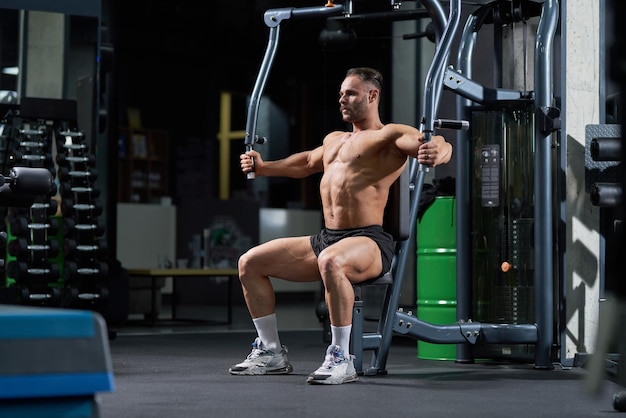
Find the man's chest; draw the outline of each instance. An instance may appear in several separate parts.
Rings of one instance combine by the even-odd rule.
[[[348,137],[337,140],[325,147],[324,154],[324,163],[326,167],[335,164],[353,166],[357,166],[363,164],[369,164],[371,159],[376,158],[377,153],[367,137],[353,135]]]

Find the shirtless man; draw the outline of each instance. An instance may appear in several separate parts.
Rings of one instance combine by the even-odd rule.
[[[294,369],[287,359],[287,348],[280,343],[275,312],[275,295],[269,276],[295,282],[323,281],[331,325],[331,342],[322,365],[308,377],[307,382],[314,384],[339,384],[355,381],[358,377],[349,351],[354,293],[352,285],[381,275],[389,271],[393,254],[393,238],[382,229],[384,211],[390,187],[402,172],[409,156],[418,158],[419,163],[432,167],[449,162],[453,147],[440,136],[432,136],[431,141],[424,143],[424,135],[414,127],[398,124],[382,124],[378,110],[383,78],[378,71],[368,68],[355,68],[347,71],[339,93],[340,112],[344,121],[352,124],[352,132],[335,131],[325,137],[321,146],[309,151],[300,152],[281,160],[264,161],[258,152],[250,151],[240,156],[242,172],[246,173],[254,170],[257,176],[284,176],[298,179],[321,171],[320,191],[325,225],[321,232],[313,236],[279,238],[252,248],[240,257],[238,267],[244,297],[258,334],[251,352],[244,361],[231,367],[228,372],[237,375],[288,374]]]

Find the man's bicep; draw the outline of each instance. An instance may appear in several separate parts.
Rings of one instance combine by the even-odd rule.
[[[323,146],[320,146],[310,151],[308,159],[308,163],[307,161],[309,167],[318,171],[323,171]]]
[[[417,157],[417,152],[424,139],[423,135],[420,131],[413,127],[405,125],[400,125],[398,137],[395,141],[396,147],[402,151],[405,154],[412,157]]]

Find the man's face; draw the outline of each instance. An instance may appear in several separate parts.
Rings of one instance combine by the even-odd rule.
[[[349,76],[344,79],[339,94],[340,111],[342,115],[342,119],[346,122],[357,122],[366,118],[368,111],[368,99],[370,90],[367,83],[363,83],[358,76]]]

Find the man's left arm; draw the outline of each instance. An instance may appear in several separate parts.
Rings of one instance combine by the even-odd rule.
[[[417,159],[420,164],[426,165],[432,167],[450,162],[452,154],[452,145],[446,141],[444,137],[439,135],[432,135],[429,142],[424,142],[424,134],[417,129],[411,126],[399,124],[385,126],[395,131],[395,142],[397,147],[406,154]]]

